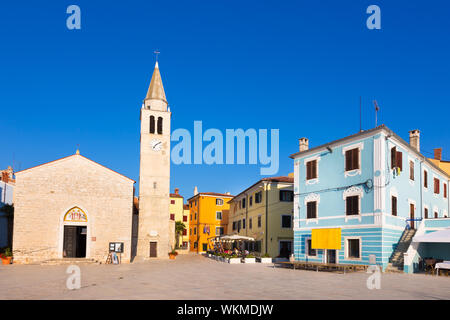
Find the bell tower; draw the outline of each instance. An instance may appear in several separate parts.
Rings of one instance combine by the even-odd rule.
[[[169,236],[170,171],[170,126],[171,116],[165,94],[159,69],[158,62],[156,62],[148,91],[140,112],[141,129],[140,140],[140,162],[139,185],[139,222],[137,248],[137,256],[144,258],[167,258],[173,241]]]

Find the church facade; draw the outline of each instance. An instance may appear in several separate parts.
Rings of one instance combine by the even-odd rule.
[[[140,150],[139,200],[134,199],[134,181],[77,153],[67,157],[24,170],[16,173],[16,187],[14,193],[15,216],[14,220],[13,253],[15,263],[28,263],[67,258],[88,259],[105,262],[112,246],[119,246],[121,262],[130,262],[136,257],[145,259],[154,258],[168,258],[168,254],[175,242],[174,231],[174,224],[170,222],[169,204],[170,186],[170,115],[157,62],[150,85],[140,112],[141,123]],[[133,210],[137,203],[138,210]]]

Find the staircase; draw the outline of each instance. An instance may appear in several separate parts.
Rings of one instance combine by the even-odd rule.
[[[407,251],[416,232],[416,229],[405,229],[396,247],[389,260],[389,262],[385,272],[398,272],[403,273],[404,263],[404,253]]]

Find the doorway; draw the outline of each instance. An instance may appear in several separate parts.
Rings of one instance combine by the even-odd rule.
[[[335,264],[337,262],[336,255],[336,250],[327,249],[326,252],[327,250],[326,260],[327,258],[326,263]]]
[[[279,244],[279,255],[280,257],[289,258],[290,255],[292,251],[292,245],[291,241],[280,241]]]
[[[86,256],[87,226],[64,226],[64,231],[63,254],[63,258],[85,258]]]
[[[414,204],[412,203],[410,203],[410,225],[411,229],[415,229],[414,216],[415,216],[414,211],[415,207],[414,209]]]
[[[157,256],[157,242],[155,241],[151,241],[150,244],[150,249],[149,256],[152,257],[156,258]]]

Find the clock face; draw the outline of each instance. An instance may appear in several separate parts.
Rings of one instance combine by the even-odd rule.
[[[151,142],[151,146],[152,150],[156,151],[160,151],[162,148],[162,141],[161,141],[157,139],[153,139]]]

